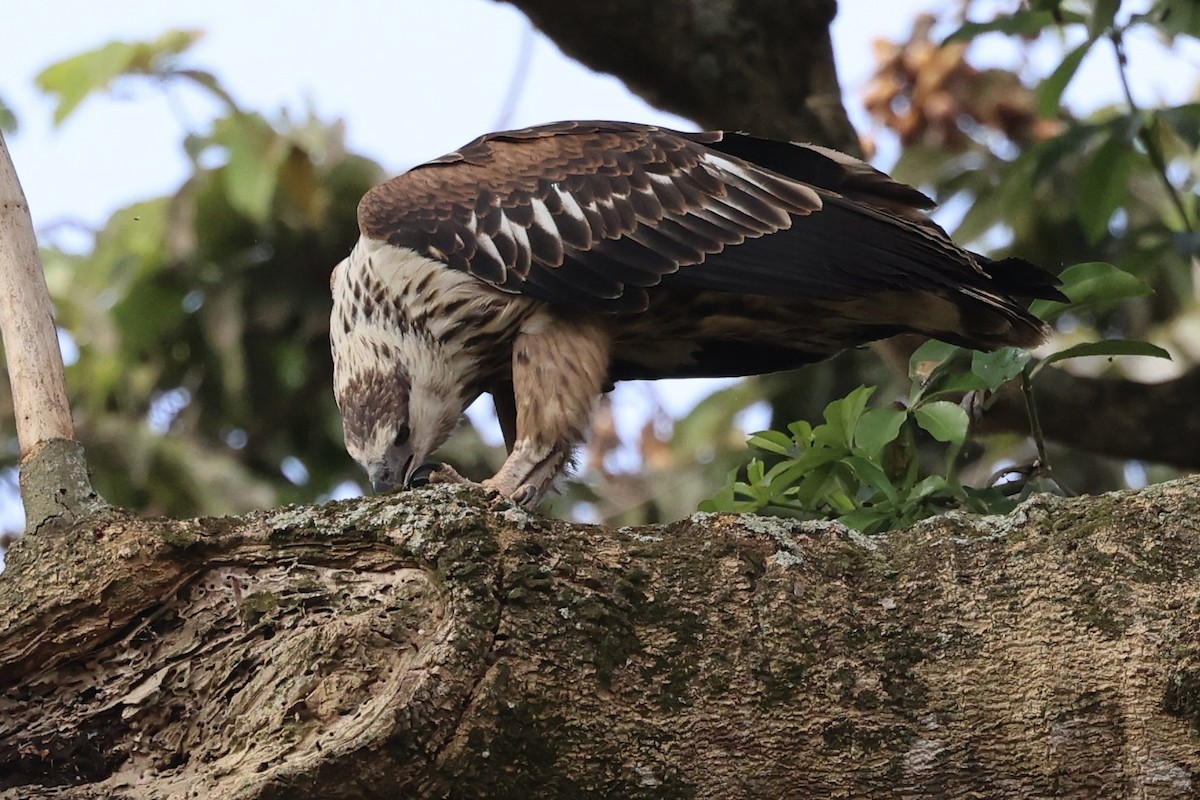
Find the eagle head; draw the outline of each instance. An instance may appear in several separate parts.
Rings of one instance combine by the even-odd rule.
[[[408,283],[439,273],[412,252],[363,239],[330,275],[333,303],[330,334],[334,367],[334,394],[343,419],[345,443],[349,453],[367,472],[373,489],[377,492],[408,485],[429,456],[446,441],[472,397],[464,401],[462,371],[470,367],[453,358],[456,352],[425,330],[417,330],[410,320],[427,315],[425,292],[409,291]]]
[[[378,492],[407,484],[417,465],[408,410],[411,387],[409,379],[403,370],[393,368],[358,372],[337,386],[336,399],[342,415],[345,443],[348,452],[367,472],[373,489]]]
[[[429,380],[420,367],[425,358],[403,359],[408,343],[385,344],[352,335],[349,350],[359,357],[349,359],[353,364],[353,372],[335,368],[335,395],[343,420],[345,443],[348,453],[366,470],[373,490],[379,493],[400,486],[409,487],[418,471],[432,453],[446,441],[466,407],[457,392],[447,390],[442,380]],[[442,370],[435,370],[436,377],[442,378]]]

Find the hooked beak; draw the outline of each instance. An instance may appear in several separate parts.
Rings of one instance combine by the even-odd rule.
[[[415,459],[411,454],[397,473],[386,459],[373,464],[368,469],[368,476],[373,492],[379,494],[393,490],[398,486],[408,487],[412,471],[412,465]]]
[[[368,475],[371,486],[374,493],[379,494],[389,491],[395,487],[396,483],[391,474],[391,471],[385,467],[373,468],[368,471]]]
[[[403,479],[403,485],[405,489],[412,488],[413,477],[419,467],[421,460],[416,458],[415,454],[409,456],[402,467]]]
[[[387,463],[380,463],[371,467],[368,471],[369,479],[374,493],[379,494],[390,491],[399,486],[405,489],[416,488],[426,485],[429,480],[429,474],[441,466],[438,462],[416,459],[415,454],[409,456],[397,474]]]

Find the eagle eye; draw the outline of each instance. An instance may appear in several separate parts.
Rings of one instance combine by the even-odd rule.
[[[410,426],[406,423],[402,423],[398,430],[393,441],[393,446],[400,447],[406,444],[410,436]]]

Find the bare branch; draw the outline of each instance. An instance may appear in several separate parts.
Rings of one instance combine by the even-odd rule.
[[[113,512],[89,520],[65,569],[44,536],[17,542],[0,590],[0,735],[0,790],[5,798],[640,797],[750,798],[807,797],[986,797],[1194,797],[1200,705],[1198,479],[1132,492],[1071,500],[1040,495],[1006,518],[951,515],[870,540],[832,524],[711,515],[640,530],[571,526],[493,507],[477,490],[449,487],[230,519],[139,520]]]
[[[76,441],[66,386],[64,370],[51,304],[28,206],[5,141],[0,133],[0,326],[10,379],[21,458],[21,487],[26,513],[26,530],[35,529],[48,519],[58,518],[68,523],[103,506],[103,502],[90,486],[83,450]]]
[[[39,444],[51,439],[74,439],[74,432],[67,395],[63,363],[53,320],[51,304],[42,268],[29,209],[6,144],[0,133],[0,325],[11,383],[17,430],[22,458]]]

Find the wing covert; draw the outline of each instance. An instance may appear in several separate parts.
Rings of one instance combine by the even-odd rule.
[[[838,298],[873,290],[985,282],[987,278],[972,255],[956,246],[921,210],[932,204],[923,194],[848,156],[826,149],[721,132],[681,133],[645,125],[593,122],[569,122],[483,136],[454,152],[383,183],[367,194],[358,208],[363,235],[413,249],[501,289],[555,303],[606,311],[636,311],[647,306],[646,288],[667,284],[752,294]]]
[[[360,225],[364,235],[421,252],[504,290],[529,294],[545,300],[615,310],[645,306],[644,288],[659,284],[665,275],[696,265],[751,236],[760,236],[787,228],[793,217],[818,211],[823,203],[811,186],[709,149],[702,140],[712,134],[689,135],[647,126],[617,126],[607,123],[564,123],[484,137],[438,160],[416,168],[371,190],[359,206]]]

